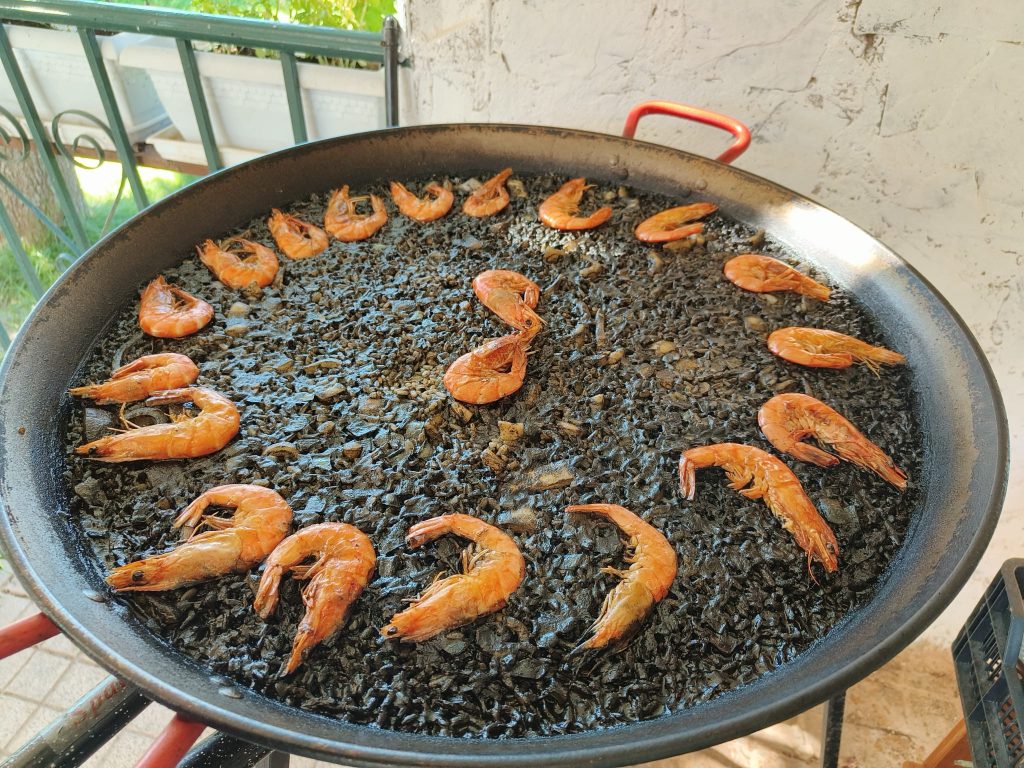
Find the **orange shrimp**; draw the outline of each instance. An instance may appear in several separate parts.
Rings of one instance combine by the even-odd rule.
[[[195,417],[177,418],[170,423],[131,428],[119,434],[104,437],[76,448],[75,453],[103,462],[118,462],[144,460],[165,460],[191,458],[208,455],[221,449],[238,433],[240,420],[239,412],[233,403],[224,396],[212,390],[199,387],[188,387],[161,392],[147,399],[146,406],[192,402],[201,412]]]
[[[762,499],[806,553],[809,571],[813,560],[820,562],[829,573],[838,570],[839,546],[832,530],[816,509],[804,491],[798,479],[786,465],[771,454],[752,446],[733,443],[722,443],[689,449],[682,454],[679,465],[681,491],[687,499],[692,499],[695,491],[695,470],[715,466],[725,470],[731,488],[749,499]]]
[[[509,597],[519,586],[525,575],[525,561],[513,539],[499,529],[477,518],[463,514],[447,514],[417,523],[410,528],[406,540],[410,547],[417,548],[450,532],[473,541],[475,545],[462,552],[462,573],[436,580],[412,602],[411,606],[395,615],[381,631],[385,637],[420,642],[448,629],[462,625],[503,608]]]
[[[812,397],[796,393],[787,393],[774,396],[761,407],[758,414],[758,423],[765,436],[777,450],[821,467],[833,467],[842,459],[874,472],[902,491],[907,487],[907,477],[881,449],[867,438],[851,423],[831,407]],[[822,444],[832,446],[838,456],[801,441],[811,435]]]
[[[506,186],[506,182],[513,172],[511,168],[506,168],[485,182],[464,201],[462,209],[465,214],[475,217],[485,217],[493,215],[501,211],[508,206],[510,199]]]
[[[677,573],[677,558],[675,550],[663,534],[631,511],[619,505],[597,503],[567,506],[566,513],[583,512],[601,515],[613,523],[629,537],[628,545],[633,551],[624,559],[632,565],[625,571],[609,567],[601,568],[602,572],[618,576],[621,580],[605,598],[598,618],[591,627],[591,636],[575,650],[603,647],[614,641],[625,640],[632,636],[657,603],[666,596]]]
[[[901,354],[882,347],[876,347],[853,337],[829,330],[800,327],[788,327],[774,331],[769,336],[767,342],[770,352],[790,362],[811,367],[836,368],[847,368],[855,362],[861,362],[877,374],[880,366],[884,364],[897,364],[905,362],[906,358]]]
[[[753,253],[747,253],[735,257],[726,262],[723,269],[725,276],[738,287],[749,291],[761,293],[784,291],[789,291],[823,301],[828,301],[831,293],[829,288],[781,261],[765,255]]]
[[[585,178],[576,178],[565,183],[542,203],[538,210],[539,219],[550,228],[571,231],[593,229],[609,220],[612,214],[612,209],[606,206],[599,209],[587,217],[576,216],[583,193],[594,185],[587,185]]]
[[[328,203],[324,221],[324,228],[338,240],[345,242],[359,241],[371,237],[386,224],[388,217],[383,201],[376,195],[369,195],[373,213],[369,214],[359,214],[355,211],[354,204],[368,198],[364,197],[350,198],[348,185],[344,185],[341,189],[334,191]]]
[[[173,529],[182,529],[184,543],[168,552],[132,562],[116,568],[105,579],[115,591],[161,591],[189,585],[232,573],[241,573],[249,570],[264,560],[287,534],[293,514],[289,505],[277,492],[261,486],[236,484],[216,487],[204,492],[183,510],[173,522]],[[203,514],[209,506],[234,508],[231,518]],[[204,526],[213,530],[198,534],[197,530]]]
[[[503,320],[514,328],[522,332],[525,338],[531,339],[539,332],[543,321],[534,311],[540,297],[540,289],[538,285],[521,274],[510,270],[486,270],[475,277],[472,283],[473,290],[480,301]]]
[[[522,386],[526,372],[529,340],[518,334],[512,334],[489,341],[460,357],[449,366],[443,378],[443,383],[451,395],[457,400],[473,404],[487,404],[512,394]]]
[[[716,211],[718,207],[714,204],[703,202],[670,208],[660,212],[642,221],[634,230],[635,236],[643,242],[656,243],[675,241],[702,232],[704,228],[703,223],[691,223]]]
[[[275,208],[268,222],[268,227],[278,247],[287,256],[293,260],[305,259],[319,254],[328,247],[328,238],[326,233],[321,229],[296,217],[286,214]]]
[[[293,578],[309,580],[302,591],[302,599],[307,611],[297,629],[290,658],[282,674],[288,675],[301,665],[313,648],[339,631],[344,624],[350,608],[371,578],[375,565],[375,551],[370,538],[353,526],[341,523],[323,523],[303,528],[277,545],[267,560],[254,603],[254,610],[265,620],[274,612],[279,598],[278,591],[281,578],[290,570]],[[310,565],[302,565],[311,555],[317,559]]]
[[[405,186],[398,182],[392,181],[390,187],[392,198],[402,214],[419,222],[424,223],[436,220],[448,213],[453,204],[454,196],[451,191],[433,182],[425,187],[426,192],[434,196],[433,200],[419,198],[409,191]]]
[[[272,283],[278,271],[279,265],[278,259],[273,250],[259,243],[242,238],[234,237],[226,240],[220,245],[209,239],[200,247],[196,247],[197,253],[202,261],[225,286],[234,289],[242,289],[254,284],[260,289]]]
[[[138,314],[140,327],[147,335],[163,338],[180,338],[195,333],[209,323],[214,313],[213,307],[208,303],[191,295],[176,286],[169,285],[161,275],[147,285],[142,294]]]
[[[71,395],[89,398],[100,404],[135,402],[145,398],[155,392],[188,386],[198,378],[199,369],[188,356],[172,353],[162,353],[143,356],[115,370],[108,381],[98,384],[85,385],[68,389]]]

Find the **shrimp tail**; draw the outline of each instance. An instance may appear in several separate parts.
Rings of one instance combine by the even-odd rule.
[[[652,594],[646,589],[634,587],[627,598],[621,585],[611,591],[604,600],[600,614],[588,630],[589,636],[574,648],[573,652],[605,648],[617,651],[627,646],[645,624],[646,619],[656,602]]]
[[[696,466],[694,462],[684,455],[680,457],[678,470],[680,481],[680,488],[684,498],[691,500],[694,498],[695,490],[695,474]]]
[[[268,619],[275,611],[279,600],[279,585],[285,569],[279,565],[268,565],[261,579],[253,607],[257,614],[264,620]]]

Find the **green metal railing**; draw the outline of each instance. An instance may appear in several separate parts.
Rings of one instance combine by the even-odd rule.
[[[135,153],[117,104],[97,40],[97,31],[142,33],[175,39],[209,171],[219,170],[223,165],[210,117],[210,112],[192,42],[198,41],[278,51],[294,142],[301,143],[308,139],[296,54],[321,55],[381,64],[385,72],[385,110],[387,126],[398,125],[397,72],[398,27],[394,17],[386,17],[381,34],[193,13],[167,9],[108,4],[89,0],[0,0],[0,21],[22,21],[76,28],[105,113],[105,121],[82,110],[66,110],[54,117],[47,135],[4,27],[0,24],[0,61],[13,88],[28,134],[17,117],[0,106],[0,117],[11,124],[10,131],[0,123],[0,139],[9,150],[0,154],[4,161],[27,157],[33,149],[38,155],[62,215],[64,226],[57,225],[2,173],[0,182],[58,238],[75,259],[90,245],[87,232],[57,158],[59,154],[75,161],[76,150],[85,143],[103,163],[104,149],[94,137],[84,134],[65,144],[60,133],[60,120],[69,114],[88,121],[108,137],[122,166],[121,191],[127,183],[139,210],[150,204],[139,174]],[[45,290],[32,265],[5,207],[0,201],[0,229],[32,293],[39,299]],[[0,324],[0,353],[11,341]]]

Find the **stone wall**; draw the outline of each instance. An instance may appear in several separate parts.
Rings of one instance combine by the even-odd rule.
[[[621,3],[520,0],[405,0],[400,9],[405,47],[412,64],[404,73],[403,123],[503,120],[618,132],[631,104],[653,98],[681,101],[734,115],[752,127],[752,147],[735,164],[814,198],[864,227],[903,255],[945,295],[969,323],[996,370],[1008,405],[1015,453],[1024,454],[1024,154],[1024,17],[1018,0],[924,3],[908,0],[734,0],[730,3],[652,0]],[[1017,463],[1002,528],[971,588],[942,631],[949,636],[1004,557],[1024,555],[1024,474]],[[727,141],[714,130],[663,117],[642,120],[637,137],[715,156]]]

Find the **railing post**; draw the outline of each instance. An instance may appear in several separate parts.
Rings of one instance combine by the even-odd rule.
[[[304,143],[308,141],[307,131],[296,59],[292,52],[281,50],[280,55],[286,93],[294,140],[296,144]]]
[[[37,273],[22,245],[21,239],[8,213],[5,205],[0,201],[0,229],[8,247],[12,252],[20,270],[27,283],[32,295],[38,300],[45,291]]]
[[[83,28],[78,31],[108,122],[115,148],[119,156],[134,197],[137,208],[141,210],[148,206],[149,202],[139,174],[131,144],[119,109],[113,94],[111,85],[96,37],[95,31]]]
[[[51,186],[63,213],[77,247],[83,250],[88,244],[88,239],[81,220],[75,207],[68,187],[50,143],[50,139],[43,126],[19,66],[5,29],[0,24],[0,57],[11,85],[14,91],[38,153],[50,180]]]
[[[176,42],[187,86],[190,96],[200,135],[206,156],[208,169],[212,172],[220,169],[222,164],[213,129],[199,71],[191,41],[187,39],[177,38]]]
[[[392,16],[388,16],[384,19],[382,33],[382,45],[384,49],[385,93],[386,123],[387,127],[397,127],[399,123],[398,78],[398,45],[399,29],[397,20]]]

